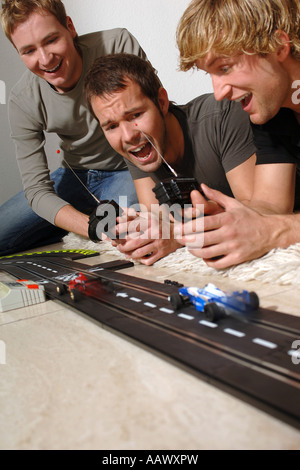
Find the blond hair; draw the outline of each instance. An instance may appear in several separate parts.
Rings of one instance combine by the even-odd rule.
[[[3,29],[8,39],[12,42],[11,36],[16,26],[24,22],[32,12],[37,11],[41,12],[46,11],[54,15],[61,24],[67,29],[67,17],[64,5],[60,0],[2,0],[1,21]]]
[[[180,69],[186,71],[193,67],[197,59],[205,57],[211,50],[215,53],[229,56],[242,53],[258,54],[263,56],[273,52],[282,44],[278,31],[283,31],[289,36],[292,57],[300,61],[300,0],[193,0],[185,11],[177,27],[177,42],[180,53]]]

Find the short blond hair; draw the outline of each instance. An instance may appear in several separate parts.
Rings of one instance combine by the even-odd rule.
[[[24,22],[33,11],[46,11],[54,15],[61,24],[67,29],[67,17],[64,5],[61,0],[2,0],[1,19],[2,27],[8,39],[12,42],[11,36],[16,26]]]
[[[218,54],[229,56],[242,53],[251,53],[258,54],[263,56],[273,52],[282,44],[277,31],[284,31],[289,37],[292,55],[296,60],[300,60],[300,0],[193,0],[185,11],[177,27],[177,42],[180,53],[180,69],[186,71],[194,67],[196,60],[204,57],[211,51]]]

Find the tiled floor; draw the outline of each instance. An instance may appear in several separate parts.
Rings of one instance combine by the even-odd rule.
[[[300,431],[231,396],[128,339],[111,331],[59,302],[48,301],[35,306],[0,314],[0,344],[5,345],[6,364],[0,364],[0,449],[170,449],[300,449]],[[231,280],[217,278],[218,286],[225,289],[244,288],[256,291],[260,297],[261,305],[299,316],[300,291],[294,288],[259,284],[254,282],[236,284]],[[162,281],[166,278],[199,285],[205,284],[208,280],[200,275],[176,274],[154,267],[136,266],[122,272],[139,277]],[[87,259],[88,264],[104,262],[106,257]]]

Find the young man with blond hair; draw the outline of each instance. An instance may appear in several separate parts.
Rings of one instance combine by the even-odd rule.
[[[193,253],[203,258],[210,267],[223,268],[259,257],[275,247],[286,247],[300,241],[300,214],[292,214],[294,200],[296,175],[300,164],[300,0],[193,0],[185,11],[179,23],[177,33],[181,70],[188,70],[193,67],[206,71],[211,75],[216,100],[238,101],[250,118],[257,150],[257,160],[253,196],[247,206],[203,186],[206,196],[217,203],[225,210],[221,213],[206,217],[204,227],[204,246]],[[189,224],[185,226],[184,243],[188,240],[193,227]],[[201,201],[201,194],[195,194],[195,203]]]
[[[69,231],[88,237],[88,213],[97,205],[96,201],[82,186],[67,166],[72,167],[79,178],[99,200],[126,197],[129,206],[137,201],[135,189],[129,172],[123,159],[115,153],[106,140],[94,116],[90,113],[83,95],[83,82],[85,74],[96,58],[114,52],[129,52],[145,58],[145,54],[136,40],[125,28],[97,32],[78,37],[71,18],[67,16],[62,0],[4,0],[2,4],[1,17],[3,30],[28,69],[11,91],[8,105],[10,124],[25,193],[19,193],[0,207],[0,256],[58,241]],[[46,133],[56,133],[60,139],[59,159],[61,166],[50,176],[44,146]]]

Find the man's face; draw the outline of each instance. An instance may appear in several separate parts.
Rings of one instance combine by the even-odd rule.
[[[68,29],[64,28],[54,16],[46,11],[42,13],[32,12],[26,21],[17,25],[12,34],[12,40],[22,60],[28,69],[36,75],[44,79],[53,86],[59,92],[65,92],[71,90],[76,84],[81,76],[82,68],[82,61],[78,52],[75,47],[73,40],[76,34],[72,21],[68,17]]]
[[[196,61],[197,68],[204,70],[211,74],[215,97],[218,101],[226,98],[232,101],[237,101],[241,103],[242,107],[249,115],[252,122],[256,124],[262,124],[268,121],[276,115],[281,107],[289,107],[291,103],[291,96],[292,90],[289,78],[282,64],[278,59],[276,53],[270,54],[266,57],[262,57],[258,55],[248,55],[244,54],[227,57],[214,55],[210,53],[204,58]]]
[[[152,172],[157,170],[162,162],[159,153],[164,156],[166,135],[164,118],[161,112],[150,99],[143,94],[139,85],[135,82],[128,80],[126,88],[115,93],[101,97],[94,96],[91,100],[91,105],[96,116],[109,143],[118,153],[141,169],[146,172]],[[168,99],[164,89],[160,89],[159,94],[159,101],[163,114],[168,107]],[[150,144],[144,134],[149,138],[153,145]]]

